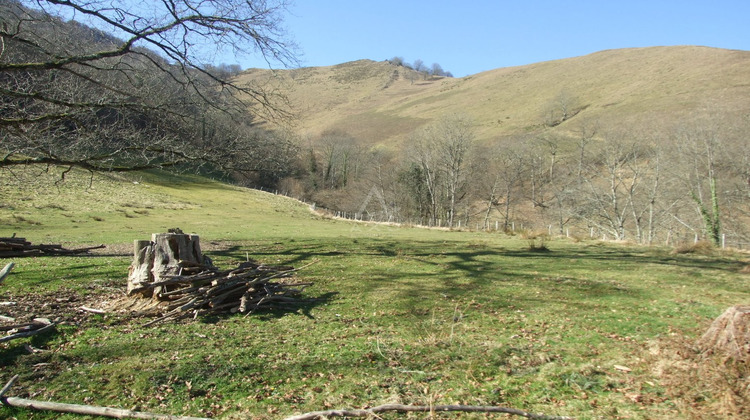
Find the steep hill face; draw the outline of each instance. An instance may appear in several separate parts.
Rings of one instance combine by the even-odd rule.
[[[286,96],[297,117],[293,128],[300,134],[314,138],[327,131],[343,132],[366,144],[380,144],[396,146],[415,129],[447,114],[457,113],[467,115],[475,122],[478,140],[485,141],[544,130],[553,130],[561,135],[574,134],[584,125],[596,123],[600,127],[642,126],[670,128],[684,120],[707,115],[720,115],[729,121],[750,116],[750,52],[702,47],[685,46],[607,50],[585,56],[493,70],[462,78],[426,78],[408,69],[385,62],[362,60],[334,66],[275,71],[254,69],[241,74],[240,80],[270,85]]]

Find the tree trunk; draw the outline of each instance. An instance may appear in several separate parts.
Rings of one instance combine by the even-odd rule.
[[[707,331],[699,340],[697,344],[701,351],[705,354],[714,354],[723,355],[727,358],[742,362],[746,362],[750,361],[750,305],[738,305],[729,308],[720,316],[715,320]]]
[[[212,266],[209,260],[202,255],[199,243],[199,236],[184,234],[179,231],[175,233],[168,233],[152,234],[152,241],[136,240],[134,244],[134,260],[130,267],[127,290],[128,294],[140,293],[145,296],[158,295],[162,287],[151,288],[143,287],[152,283],[164,280],[168,277],[180,275],[184,272],[193,273]]]

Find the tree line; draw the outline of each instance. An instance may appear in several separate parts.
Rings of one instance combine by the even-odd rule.
[[[750,147],[744,139],[748,121],[728,123],[719,119],[691,120],[672,128],[611,129],[583,123],[572,133],[561,134],[548,127],[537,132],[479,143],[475,139],[473,122],[465,116],[449,115],[412,133],[403,150],[398,152],[384,148],[362,149],[354,138],[341,133],[327,133],[305,151],[294,176],[281,181],[281,188],[318,205],[342,211],[362,219],[451,227],[464,226],[510,230],[516,225],[568,235],[571,230],[582,236],[632,241],[644,244],[673,243],[703,239],[720,245],[726,233],[736,241],[748,241],[747,221],[750,215]]]
[[[429,76],[446,77],[454,77],[452,73],[443,69],[439,63],[434,63],[430,66],[427,66],[423,60],[417,59],[412,63],[407,62],[403,57],[395,56],[387,61],[391,64],[407,68],[415,71],[423,75],[425,78]]]

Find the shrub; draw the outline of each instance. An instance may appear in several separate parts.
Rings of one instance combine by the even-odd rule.
[[[521,233],[522,238],[526,239],[529,245],[528,250],[532,252],[546,252],[550,251],[546,244],[547,240],[549,240],[549,235],[547,232],[537,231],[526,231]]]
[[[708,241],[703,240],[693,243],[685,244],[681,244],[675,247],[672,253],[679,254],[699,254],[708,255],[714,252],[714,245]]]

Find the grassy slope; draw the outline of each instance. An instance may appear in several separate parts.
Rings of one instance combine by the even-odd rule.
[[[127,244],[172,226],[200,234],[205,248],[222,268],[251,256],[266,263],[281,262],[299,266],[318,260],[299,276],[316,284],[306,294],[321,299],[295,313],[268,312],[250,316],[228,316],[147,328],[121,315],[82,315],[53,334],[1,345],[2,383],[16,372],[22,377],[10,394],[67,402],[80,402],[178,414],[270,418],[333,407],[364,407],[387,402],[497,404],[534,411],[590,418],[598,417],[667,418],[707,410],[712,414],[725,397],[700,384],[687,384],[688,391],[674,393],[656,369],[668,362],[653,357],[685,334],[690,340],[727,306],[747,301],[750,282],[742,271],[748,259],[733,254],[673,255],[668,250],[555,240],[548,243],[551,253],[529,252],[526,240],[500,235],[378,226],[322,219],[292,200],[193,178],[186,179],[149,174],[123,181],[95,178],[92,191],[74,187],[88,179],[72,175],[58,189],[43,186],[44,176],[20,182],[37,188],[23,192],[3,175],[3,202],[14,204],[0,208],[4,236],[13,231],[36,242]],[[99,307],[117,289],[123,289],[129,256],[18,259],[17,268],[0,288],[0,302],[31,294],[43,296],[49,303],[73,290],[77,304]],[[21,410],[0,408],[0,417],[51,418]],[[39,299],[36,315],[55,314]],[[24,342],[47,351],[27,355]],[[618,371],[613,365],[629,366],[634,372]]]
[[[386,63],[364,60],[333,66],[274,72],[273,79],[280,92],[285,92],[300,117],[295,129],[302,134],[315,136],[327,130],[347,131],[366,143],[398,144],[413,130],[423,124],[449,113],[464,113],[476,120],[479,140],[490,140],[540,129],[547,109],[563,93],[580,107],[587,107],[580,114],[553,130],[562,134],[573,134],[584,121],[608,129],[625,126],[632,131],[647,127],[670,128],[686,117],[693,119],[706,112],[711,116],[723,114],[730,118],[740,118],[747,113],[750,95],[750,52],[685,46],[608,50],[585,56],[489,71],[459,79],[411,80],[407,70]],[[240,80],[268,80],[271,71],[254,70],[243,75]],[[398,79],[392,80],[394,71],[398,73]]]

